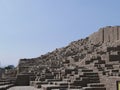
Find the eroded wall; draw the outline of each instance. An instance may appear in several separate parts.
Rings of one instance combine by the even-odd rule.
[[[103,43],[110,42],[114,42],[118,40],[120,40],[120,26],[116,26],[112,27],[113,26],[106,26],[108,27],[100,28],[98,32],[96,32],[91,35],[90,34],[89,41],[94,44]]]

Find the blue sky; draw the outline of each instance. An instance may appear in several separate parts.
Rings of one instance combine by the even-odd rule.
[[[20,58],[28,58],[37,57],[48,52],[53,50],[67,45],[72,41],[78,40],[79,39],[84,38],[89,35],[96,31],[101,27],[108,26],[120,25],[120,11],[119,13],[120,5],[120,0],[0,0],[0,61],[2,66],[8,65],[10,64],[17,65]]]

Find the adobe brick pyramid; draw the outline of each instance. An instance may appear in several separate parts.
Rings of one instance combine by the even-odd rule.
[[[16,84],[18,85],[22,85],[23,83],[19,81],[27,82],[23,76],[26,75],[34,77],[32,80],[28,79],[31,86],[38,87],[45,90],[55,90],[53,89],[62,90],[60,89],[69,90],[117,90],[117,82],[120,81],[120,26],[106,26],[108,27],[100,28],[99,31],[94,33],[88,37],[84,38],[86,39],[81,39],[77,41],[71,42],[68,46],[60,48],[39,57],[30,59],[21,59],[19,62],[17,69],[17,77]]]

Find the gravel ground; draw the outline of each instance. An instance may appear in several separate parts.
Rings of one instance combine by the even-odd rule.
[[[17,87],[13,87],[7,90],[40,90],[42,89],[37,89],[33,87],[29,86],[15,86]]]

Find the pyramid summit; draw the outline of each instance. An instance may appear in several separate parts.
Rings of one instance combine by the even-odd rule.
[[[118,40],[120,40],[120,26],[106,26],[108,27],[100,28],[98,32],[93,33],[90,37],[90,41],[95,44],[100,43],[112,42],[113,43]]]

